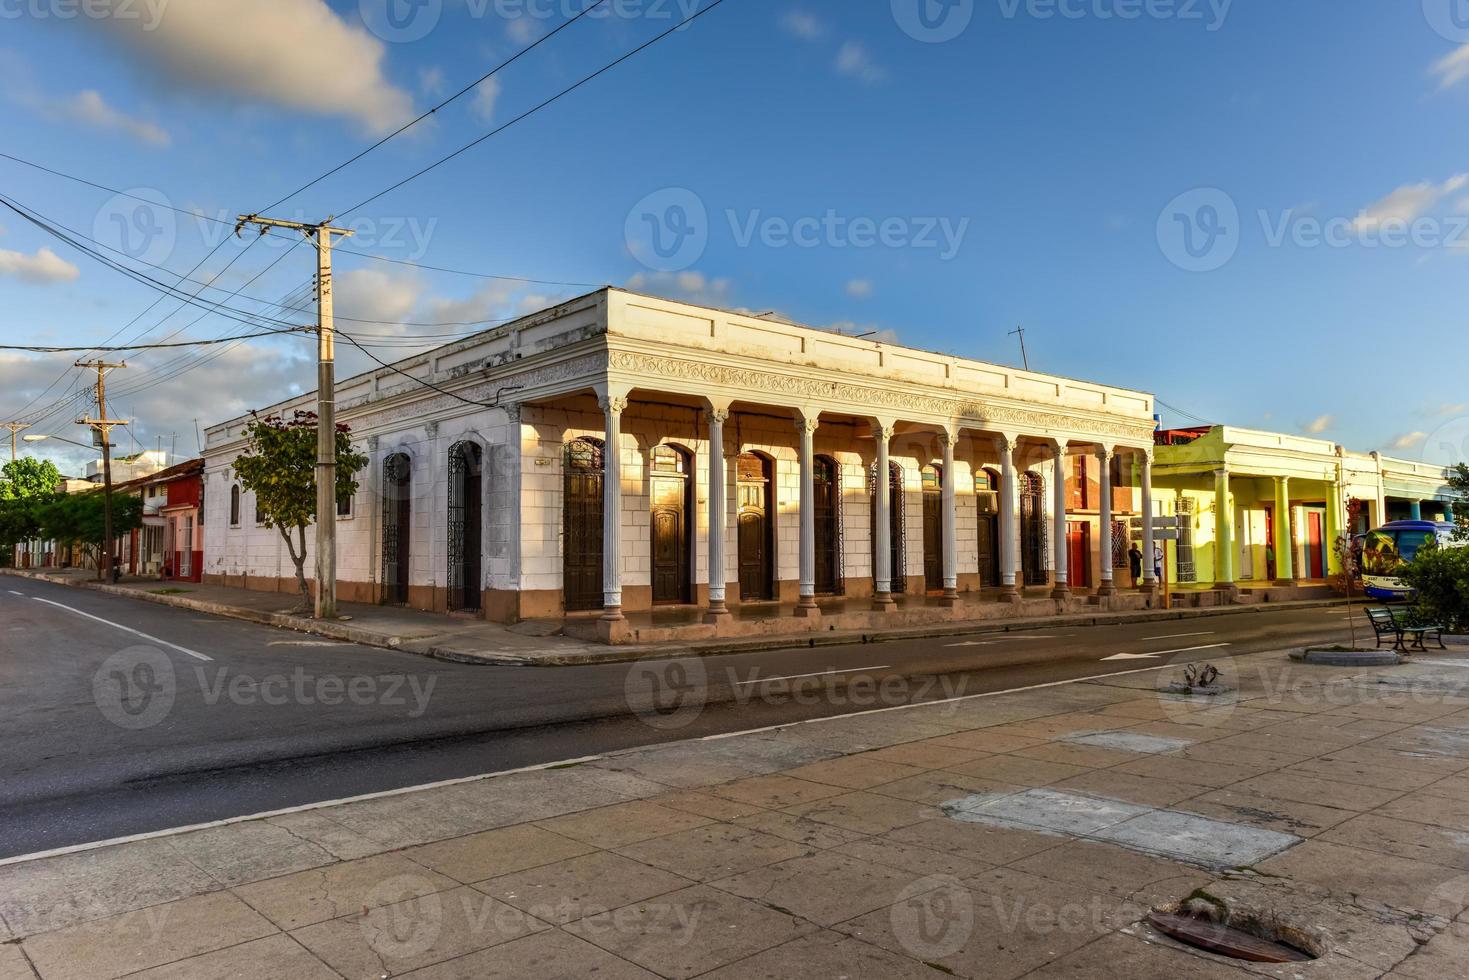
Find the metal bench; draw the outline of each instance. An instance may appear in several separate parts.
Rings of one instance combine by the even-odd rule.
[[[1384,641],[1391,636],[1393,640],[1393,649],[1406,650],[1411,649],[1426,650],[1426,639],[1433,639],[1438,643],[1439,649],[1447,649],[1442,637],[1443,627],[1438,625],[1426,625],[1410,626],[1405,622],[1404,611],[1385,608],[1368,608],[1367,615],[1376,635],[1378,649],[1382,646]],[[1409,637],[1413,638],[1411,647],[1406,644]]]

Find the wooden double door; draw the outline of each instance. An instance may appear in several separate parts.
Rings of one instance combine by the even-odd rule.
[[[604,462],[602,441],[582,437],[567,444],[564,455],[563,521],[563,604],[567,612],[601,609],[604,605],[603,584],[603,508]]]
[[[767,601],[775,598],[773,499],[773,463],[768,457],[746,452],[737,458],[737,542],[740,601]]]
[[[653,451],[650,487],[650,514],[652,601],[656,604],[686,604],[692,602],[690,516],[692,509],[691,455],[673,446],[658,446]]]

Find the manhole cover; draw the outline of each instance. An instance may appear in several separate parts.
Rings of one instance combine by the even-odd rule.
[[[1231,958],[1252,962],[1273,963],[1307,962],[1317,958],[1285,943],[1263,938],[1201,916],[1153,912],[1148,915],[1149,923],[1166,935],[1187,945]]]

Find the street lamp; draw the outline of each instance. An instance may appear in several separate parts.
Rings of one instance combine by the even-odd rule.
[[[55,435],[29,434],[22,436],[22,441],[32,443],[50,440],[54,440],[67,443],[84,449],[95,450],[95,446],[90,446],[79,442]]]

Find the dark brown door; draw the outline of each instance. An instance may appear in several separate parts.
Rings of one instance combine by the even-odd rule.
[[[384,464],[383,527],[383,603],[402,606],[408,602],[411,559],[411,460],[405,454],[395,454],[388,457]]]
[[[1046,535],[1046,524],[1043,505],[1044,481],[1034,473],[1025,473],[1021,482],[1021,561],[1023,582],[1028,585],[1043,585],[1047,583],[1047,571],[1045,567]]]
[[[482,513],[482,451],[476,443],[462,442],[451,447],[449,461],[448,538],[449,603],[451,609],[462,611],[478,611],[481,605]]]
[[[565,455],[563,582],[564,604],[568,612],[603,608],[603,453],[600,441],[583,438],[568,444]]]
[[[688,456],[678,449],[668,446],[655,447],[652,463],[650,531],[651,541],[653,602],[659,604],[677,604],[689,602],[690,543],[686,519],[690,509],[688,498],[690,488]]]
[[[743,454],[738,459],[738,489],[739,511],[737,521],[737,536],[740,594],[741,601],[758,601],[772,599],[774,578],[772,571],[773,548],[771,520],[769,510],[771,487],[770,462],[764,458],[753,454]]]
[[[978,545],[980,584],[982,588],[999,586],[998,519],[995,515],[980,514],[978,522]]]
[[[832,595],[840,593],[839,502],[839,486],[837,463],[829,457],[819,456],[814,462],[815,576],[815,590],[817,594]]]
[[[1068,522],[1067,532],[1068,552],[1068,585],[1073,588],[1088,589],[1092,586],[1091,563],[1091,526],[1089,522]]]
[[[941,591],[943,587],[943,566],[942,503],[941,472],[937,467],[927,466],[922,470],[923,496],[923,526],[925,590],[930,591]]]

